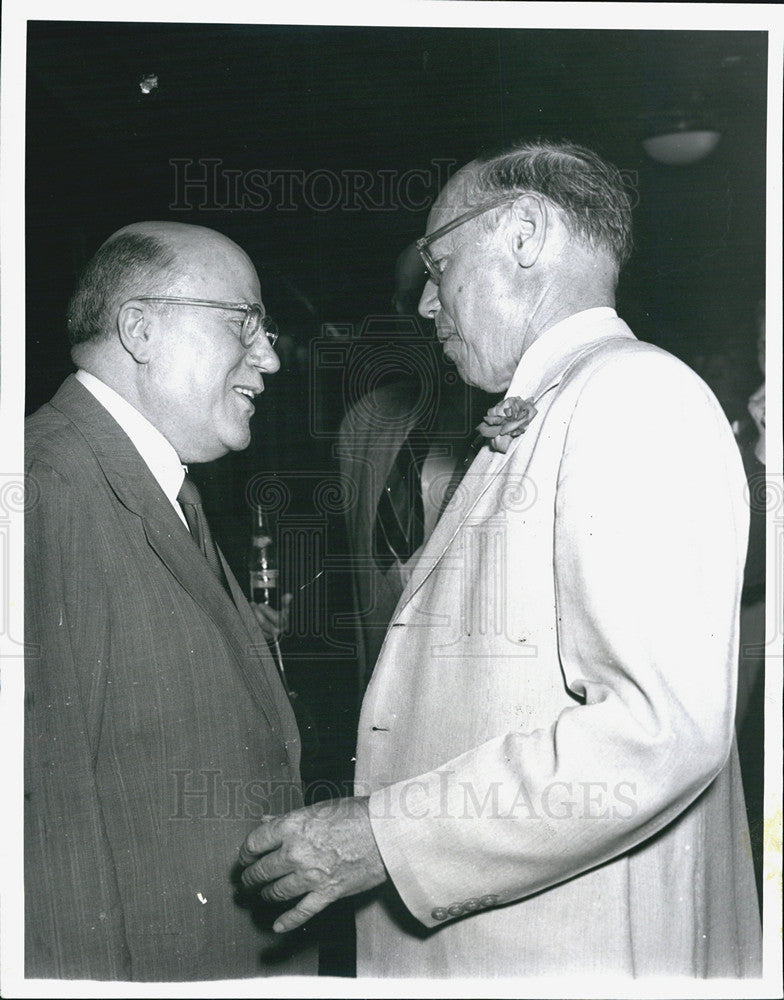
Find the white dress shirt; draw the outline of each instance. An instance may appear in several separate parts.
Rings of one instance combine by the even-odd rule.
[[[92,374],[80,369],[75,376],[117,422],[130,439],[180,518],[187,525],[182,509],[177,499],[186,471],[172,445],[140,412],[118,393]]]

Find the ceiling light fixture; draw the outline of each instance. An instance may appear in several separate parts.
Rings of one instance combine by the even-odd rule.
[[[646,152],[653,160],[666,165],[679,166],[689,165],[698,162],[708,156],[716,147],[721,137],[721,132],[703,125],[680,120],[669,131],[662,131],[643,140],[643,146]]]
[[[671,90],[669,108],[666,103],[655,112],[644,117],[643,122],[642,144],[647,154],[657,162],[672,166],[684,166],[696,163],[707,157],[718,146],[722,133],[716,104],[718,94],[712,93],[712,100],[707,100],[703,87],[693,87],[677,96]]]

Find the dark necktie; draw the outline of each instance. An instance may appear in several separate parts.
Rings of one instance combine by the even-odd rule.
[[[186,475],[178,494],[177,499],[183,510],[191,534],[203,553],[211,569],[222,584],[229,591],[216,546],[211,534],[204,512],[199,491],[195,483]]]
[[[373,548],[375,561],[382,571],[387,572],[395,561],[405,563],[421,545],[424,539],[424,512],[421,477],[423,464],[428,453],[429,443],[420,429],[416,428],[409,433],[396,457],[378,502],[374,531]]]

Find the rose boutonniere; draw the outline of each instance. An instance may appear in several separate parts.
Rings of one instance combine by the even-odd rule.
[[[506,453],[512,440],[523,433],[537,412],[533,401],[517,397],[508,397],[489,409],[482,421],[476,429],[482,437],[489,439],[488,443],[491,450]]]

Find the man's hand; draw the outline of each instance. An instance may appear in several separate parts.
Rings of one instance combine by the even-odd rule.
[[[278,639],[288,626],[290,605],[293,598],[292,594],[284,594],[281,599],[281,609],[278,611],[263,603],[250,603],[265,637],[270,641]]]
[[[301,925],[337,899],[370,889],[386,880],[387,875],[372,832],[367,798],[344,798],[319,803],[279,817],[269,817],[249,835],[240,851],[240,863],[246,867],[241,881],[245,887],[264,886],[259,894],[267,901],[278,902],[302,897],[299,902],[276,920],[272,929],[277,932],[289,931]]]

